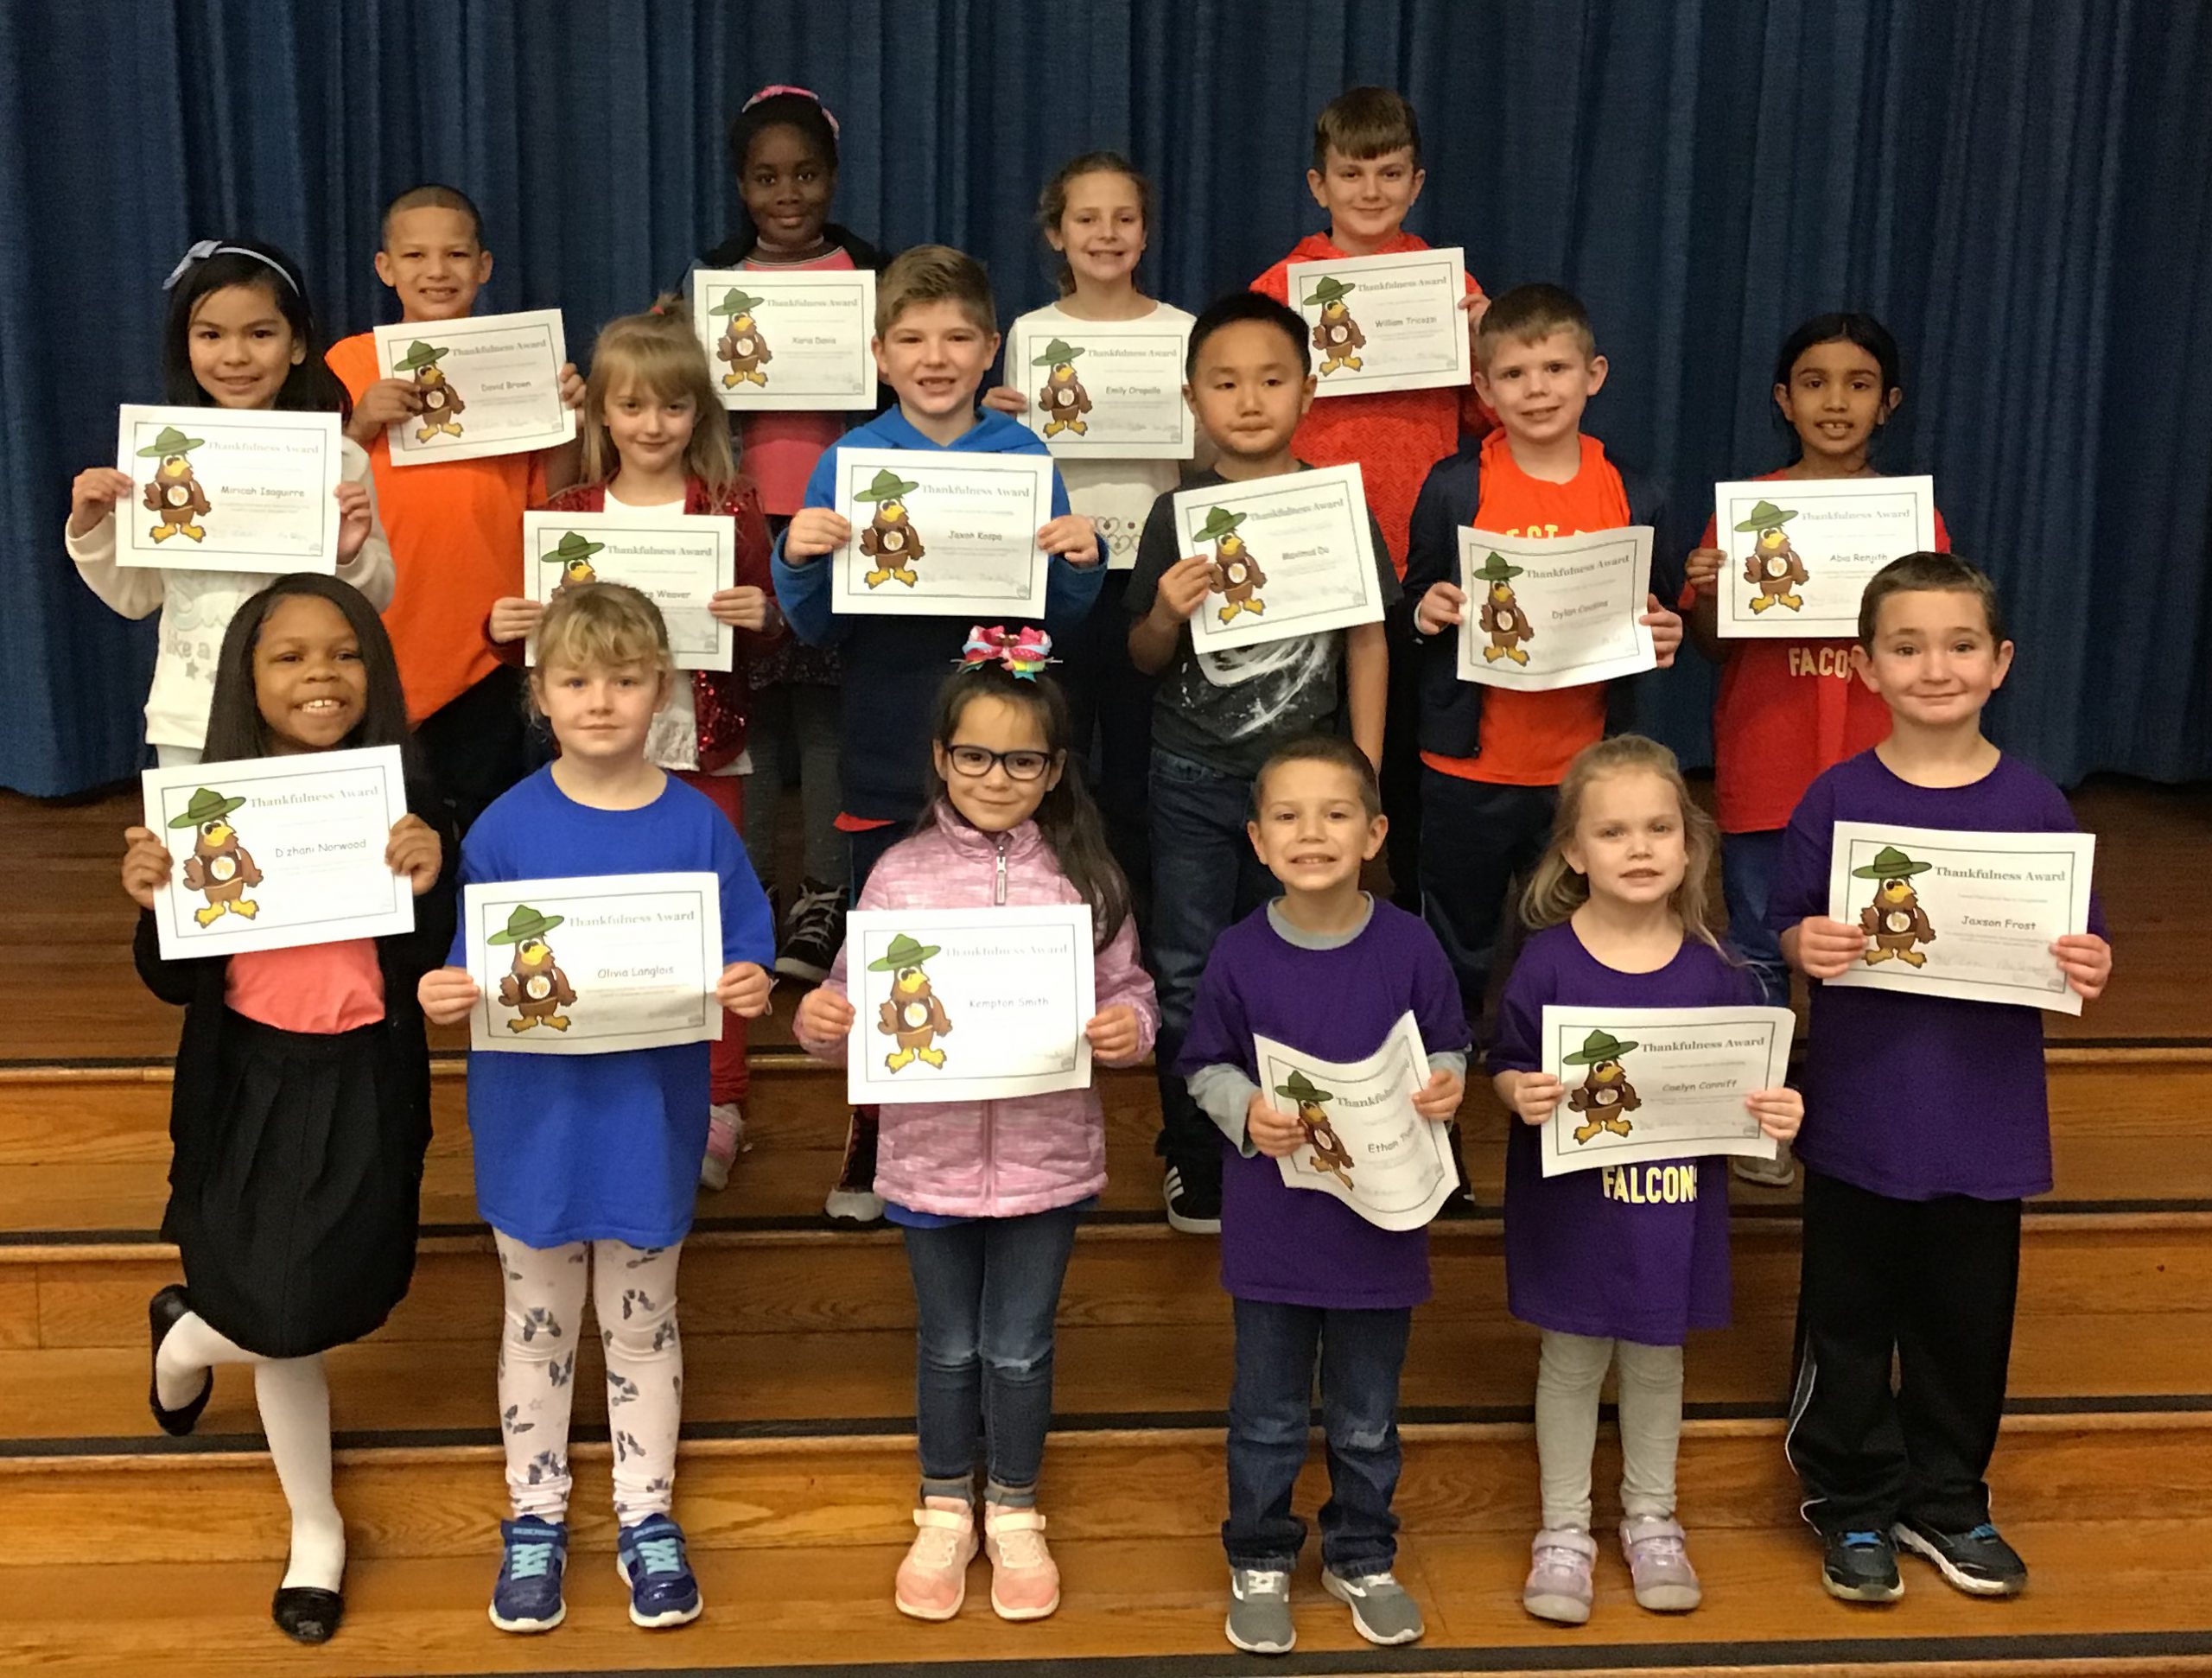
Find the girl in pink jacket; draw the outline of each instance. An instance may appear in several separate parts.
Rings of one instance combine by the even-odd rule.
[[[942,1621],[959,1612],[977,1541],[974,1503],[975,1445],[983,1423],[988,1436],[982,1541],[993,1567],[992,1607],[1007,1620],[1041,1619],[1058,1606],[1059,1576],[1045,1542],[1036,1489],[1052,1405],[1054,1318],[1077,1220],[1105,1184],[1103,1114],[1095,1089],[983,1102],[884,1106],[874,1188],[904,1232],[918,1318],[918,1430],[922,1475],[917,1536],[896,1577],[895,1605],[912,1617]],[[1061,690],[1040,675],[1050,649],[1043,632],[976,629],[940,696],[932,736],[938,792],[915,832],[876,864],[857,906],[861,910],[1090,903],[1097,941],[1094,985],[1099,1010],[1084,1028],[1096,1061],[1115,1067],[1136,1063],[1151,1049],[1158,1020],[1152,983],[1140,963],[1128,886],[1111,857],[1095,806],[1068,765],[1071,721]],[[802,1001],[795,1024],[799,1042],[823,1059],[842,1059],[856,1014],[847,995],[847,952],[841,950],[828,980]]]

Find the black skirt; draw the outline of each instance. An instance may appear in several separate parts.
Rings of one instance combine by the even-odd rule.
[[[228,1012],[222,1021],[213,1100],[200,1102],[181,1083],[171,1122],[174,1157],[163,1236],[180,1247],[190,1303],[208,1324],[246,1350],[272,1359],[307,1356],[362,1338],[378,1328],[407,1292],[413,1268],[428,1123],[412,1092],[396,1088],[384,1044],[389,1021],[331,1035],[286,1032]]]

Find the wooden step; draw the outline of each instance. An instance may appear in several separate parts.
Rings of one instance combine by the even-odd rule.
[[[158,1226],[166,1193],[169,1084],[165,1067],[130,1072],[0,1072],[0,1262],[11,1236],[147,1238]],[[2050,1051],[2056,1189],[2047,1205],[2212,1210],[2212,1050]],[[840,1160],[846,1113],[836,1072],[788,1056],[759,1069],[747,1115],[752,1151],[741,1158],[729,1190],[701,1200],[702,1218],[815,1222]],[[1122,1071],[1101,1079],[1109,1138],[1108,1211],[1152,1213],[1157,1207],[1158,1166],[1150,1152],[1159,1110],[1149,1071]],[[475,1226],[463,1080],[455,1062],[433,1081],[435,1137],[426,1185],[424,1222],[433,1227]],[[1481,1204],[1500,1204],[1506,1115],[1479,1079],[1463,1110],[1467,1164]],[[1735,1184],[1731,1191],[1739,1205],[1770,1209],[1793,1204],[1796,1193]]]
[[[682,1286],[688,1424],[696,1432],[910,1426],[914,1355],[912,1299],[898,1236],[890,1234],[698,1236],[687,1247]],[[2011,1385],[2016,1407],[2212,1393],[2212,1218],[2034,1215],[2028,1224]],[[1217,1416],[1226,1403],[1232,1338],[1212,1243],[1147,1227],[1103,1226],[1082,1232],[1061,1301],[1056,1406],[1063,1416],[1139,1420]],[[10,1395],[9,1433],[52,1450],[86,1439],[162,1450],[144,1412],[145,1300],[177,1272],[162,1259],[57,1249],[37,1262],[0,1267],[0,1390]],[[421,1257],[415,1288],[379,1334],[332,1354],[334,1417],[340,1430],[432,1429],[491,1438],[493,1357],[501,1311],[497,1264],[482,1242],[438,1242]],[[1432,1245],[1436,1297],[1418,1313],[1403,1401],[1416,1409],[1457,1416],[1525,1414],[1533,1391],[1536,1336],[1506,1313],[1501,1236],[1495,1224],[1447,1225]],[[1688,1401],[1704,1411],[1777,1414],[1787,1385],[1797,1275],[1794,1227],[1784,1220],[1738,1220],[1733,1325],[1694,1337],[1687,1367]],[[215,1436],[256,1433],[250,1381],[235,1370],[222,1376],[202,1429]],[[595,1335],[585,1335],[577,1412],[595,1426],[604,1394]]]
[[[259,1452],[0,1460],[0,1563],[280,1560],[288,1539],[282,1491]],[[909,1538],[917,1470],[910,1438],[832,1435],[813,1440],[687,1440],[678,1463],[677,1513],[695,1548],[754,1550],[789,1544],[902,1544]],[[2009,1417],[1990,1476],[2006,1522],[2123,1521],[2145,1516],[2147,1499],[2198,1520],[2212,1487],[2212,1415],[2149,1414]],[[1224,1514],[1224,1440],[1218,1427],[1057,1431],[1048,1442],[1042,1486],[1055,1533],[1073,1540],[1213,1535]],[[498,1446],[430,1446],[392,1443],[341,1450],[338,1488],[354,1557],[471,1556],[493,1550],[505,1499]],[[1408,1424],[1398,1511],[1410,1531],[1528,1534],[1538,1509],[1533,1432],[1529,1424]],[[1783,1458],[1780,1420],[1686,1421],[1678,1474],[1683,1522],[1694,1531],[1796,1526],[1797,1489]],[[580,1548],[612,1548],[607,1444],[577,1429],[571,1443],[578,1488],[571,1512]],[[1599,1521],[1618,1520],[1618,1454],[1607,1430],[1595,1469]],[[1317,1445],[1301,1482],[1299,1507],[1312,1510],[1327,1491]]]
[[[1577,1630],[1536,1623],[1517,1604],[1527,1555],[1525,1535],[1404,1532],[1396,1572],[1423,1605],[1429,1634],[1420,1645],[1382,1653],[1359,1642],[1343,1608],[1324,1597],[1310,1552],[1292,1582],[1299,1652],[1272,1662],[1236,1655],[1222,1639],[1226,1579],[1218,1541],[1206,1535],[1078,1541],[1052,1534],[1065,1585],[1063,1607],[1047,1622],[1009,1625],[989,1613],[986,1564],[971,1568],[967,1608],[952,1622],[928,1626],[896,1614],[888,1587],[903,1545],[801,1545],[694,1555],[707,1611],[692,1627],[648,1635],[627,1624],[621,1586],[602,1559],[570,1567],[567,1624],[546,1637],[503,1637],[484,1618],[495,1557],[380,1559],[350,1570],[346,1624],[327,1651],[305,1652],[268,1624],[268,1599],[279,1571],[272,1561],[0,1567],[0,1665],[62,1673],[229,1674],[326,1670],[359,1675],[710,1668],[907,1678],[922,1664],[978,1678],[1217,1678],[1224,1672],[1640,1675],[1644,1678],[1755,1670],[1763,1678],[1827,1678],[1859,1670],[1948,1678],[1958,1674],[2166,1677],[2212,1669],[2212,1579],[2202,1522],[2169,1519],[2013,1523],[2007,1529],[2031,1560],[2034,1585],[2024,1597],[1999,1604],[1961,1597],[1911,1560],[1904,1599],[1880,1609],[1837,1604],[1820,1592],[1810,1540],[1789,1527],[1693,1532],[1707,1598],[1694,1615],[1661,1618],[1637,1609],[1618,1553],[1601,1549],[1592,1621]]]

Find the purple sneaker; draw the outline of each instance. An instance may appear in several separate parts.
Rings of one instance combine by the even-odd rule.
[[[1662,1612],[1686,1612],[1697,1607],[1701,1600],[1701,1587],[1686,1552],[1686,1534],[1676,1522],[1664,1517],[1624,1518],[1619,1529],[1623,1552],[1630,1570],[1636,1599],[1646,1610]]]
[[[1534,1616],[1562,1624],[1580,1625],[1588,1620],[1593,1597],[1592,1570],[1598,1546],[1586,1532],[1573,1529],[1541,1529],[1532,1542],[1532,1569],[1523,1587],[1523,1606]]]

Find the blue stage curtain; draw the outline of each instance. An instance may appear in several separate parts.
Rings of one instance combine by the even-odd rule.
[[[1669,561],[1694,536],[1712,479],[1770,469],[1787,457],[1766,392],[1773,351],[1796,320],[1842,305],[1879,313],[1906,346],[1908,401],[1878,456],[1888,470],[1931,470],[1957,547],[1999,578],[2022,651],[1995,720],[2002,740],[2068,780],[2098,768],[2172,779],[2212,773],[2212,607],[2206,585],[2212,461],[2196,383],[2212,365],[2212,29],[2205,7],[2163,0],[1675,0],[1632,4],[1532,0],[824,0],[767,6],[690,0],[361,0],[345,7],[235,0],[14,0],[0,11],[0,663],[13,713],[0,739],[0,785],[53,795],[134,770],[151,643],[78,585],[60,541],[70,478],[112,448],[115,404],[156,397],[162,277],[189,238],[232,231],[271,237],[299,254],[336,334],[392,317],[371,265],[381,200],[423,178],[454,181],[482,201],[497,264],[486,308],[563,307],[579,359],[600,322],[643,303],[728,225],[724,126],[747,91],[770,80],[817,87],[845,124],[839,219],[890,245],[942,238],[990,263],[1007,316],[1050,294],[1033,222],[1036,188],[1065,156],[1097,144],[1126,147],[1160,185],[1148,283],[1188,307],[1251,276],[1319,222],[1303,181],[1314,111],[1352,82],[1400,86],[1423,113],[1429,183],[1410,225],[1434,241],[1462,244],[1487,289],[1554,278],[1586,296],[1613,372],[1588,422],[1616,453],[1675,486]],[[1712,680],[1690,653],[1684,671],[1644,683],[1644,724],[1703,762]]]

